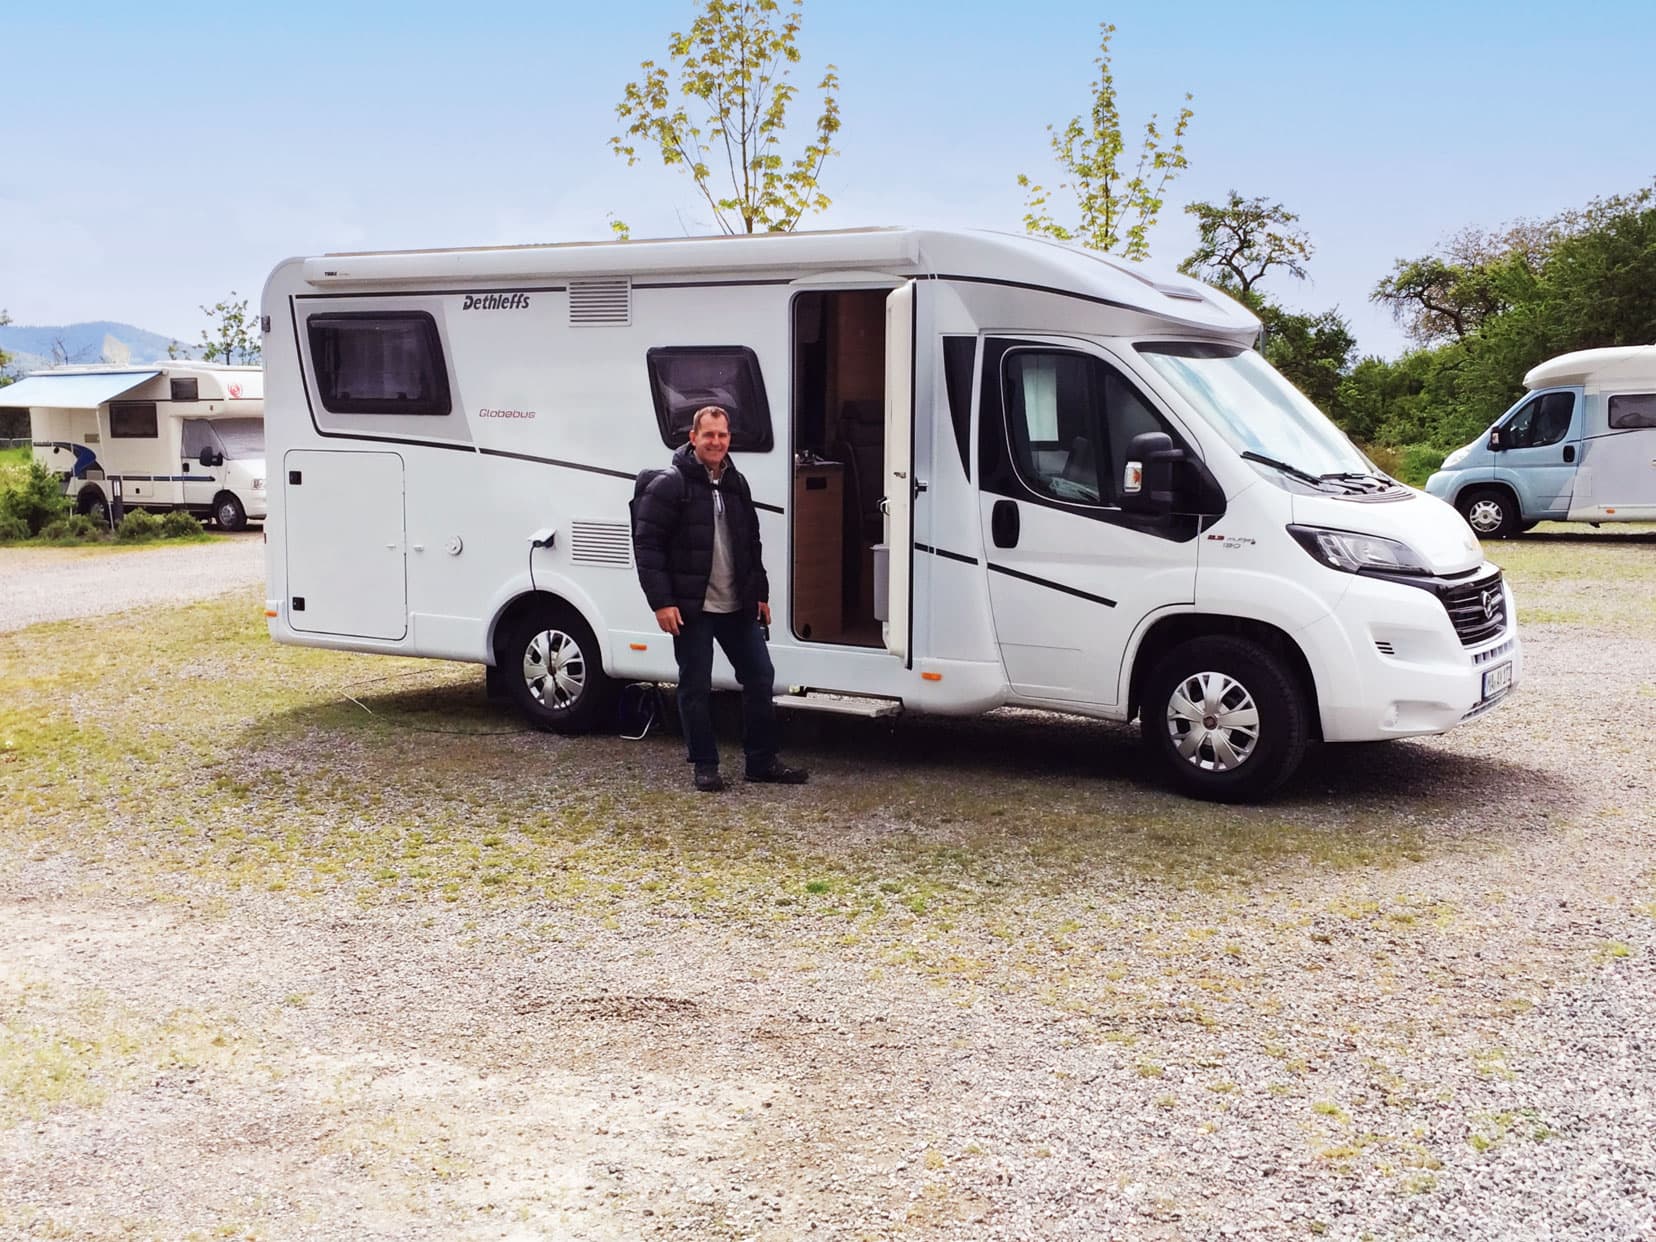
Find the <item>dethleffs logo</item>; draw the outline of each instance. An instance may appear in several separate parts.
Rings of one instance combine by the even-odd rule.
[[[514,293],[468,294],[464,296],[462,310],[509,310],[527,308],[530,302],[529,296],[521,292]]]

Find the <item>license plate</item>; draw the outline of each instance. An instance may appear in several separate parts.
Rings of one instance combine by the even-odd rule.
[[[1507,662],[1488,670],[1483,674],[1482,689],[1482,699],[1487,700],[1505,692],[1512,685],[1513,667],[1511,662]]]

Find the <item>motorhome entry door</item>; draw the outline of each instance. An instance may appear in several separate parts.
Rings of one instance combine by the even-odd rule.
[[[283,502],[285,506],[287,613],[292,629],[304,632],[390,640],[402,639],[407,629],[403,459],[398,453],[293,450],[283,457]]]

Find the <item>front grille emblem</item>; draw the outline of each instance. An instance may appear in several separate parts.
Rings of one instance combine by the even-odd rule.
[[[1499,590],[1495,588],[1484,589],[1482,596],[1482,603],[1484,614],[1487,620],[1494,620],[1499,613],[1501,602],[1501,596]]]

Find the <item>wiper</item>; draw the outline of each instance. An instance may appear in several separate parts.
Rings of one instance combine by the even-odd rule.
[[[1272,467],[1313,486],[1318,486],[1323,480],[1317,476],[1282,461],[1246,449],[1239,455],[1245,459],[1257,462]]]

